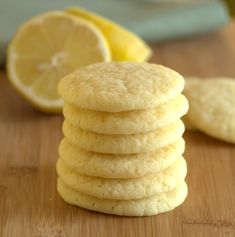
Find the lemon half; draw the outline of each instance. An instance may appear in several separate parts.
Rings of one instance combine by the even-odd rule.
[[[106,39],[97,27],[92,23],[86,20],[61,11],[53,11],[37,16],[29,20],[19,28],[8,49],[7,66],[8,78],[17,90],[28,100],[41,110],[51,112],[57,112],[61,111],[63,105],[63,101],[57,93],[57,86],[61,78],[80,67],[90,64],[102,61],[106,62],[111,60],[111,55],[109,45]]]

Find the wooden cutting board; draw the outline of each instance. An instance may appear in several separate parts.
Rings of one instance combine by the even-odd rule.
[[[186,132],[185,137],[187,144],[185,155],[188,165],[188,173],[187,180],[189,187],[189,196],[183,205],[171,212],[151,217],[137,218],[120,217],[96,213],[69,205],[62,201],[56,191],[56,177],[55,164],[57,157],[57,147],[62,136],[61,127],[63,119],[61,115],[46,115],[32,109],[13,89],[6,80],[4,71],[2,71],[0,82],[0,198],[0,236],[5,237],[14,236],[61,237],[88,237],[95,236],[106,237],[126,236],[130,237],[157,236],[185,236],[220,237],[235,236],[235,146],[209,137],[199,132]],[[184,75],[213,76],[235,76],[235,23],[231,23],[228,27],[220,32],[195,38],[161,44],[153,46],[155,52],[152,61],[166,65],[175,69]]]

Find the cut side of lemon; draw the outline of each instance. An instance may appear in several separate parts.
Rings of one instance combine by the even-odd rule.
[[[75,7],[71,7],[67,9],[66,8],[66,12],[90,21],[94,23],[103,33],[106,37],[109,43],[111,49],[112,55],[112,61],[146,61],[151,57],[152,51],[150,47],[139,37],[133,33],[127,30],[121,26],[103,17],[81,8]]]
[[[28,21],[19,28],[15,36],[9,46],[7,54],[7,66],[8,78],[14,86],[24,97],[41,110],[49,112],[60,112],[62,109],[63,101],[57,92],[57,85],[62,78],[73,71],[82,66],[102,61],[107,62],[111,60],[111,54],[108,42],[100,30],[91,22],[61,11],[53,11],[35,17]]]

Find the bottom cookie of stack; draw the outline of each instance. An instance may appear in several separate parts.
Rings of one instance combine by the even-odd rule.
[[[160,195],[154,196],[148,198],[131,200],[120,200],[102,199],[92,196],[81,193],[69,187],[63,182],[61,178],[58,178],[57,190],[62,198],[67,202],[71,204],[79,206],[90,210],[99,212],[104,213],[117,215],[124,216],[147,216],[154,215],[172,210],[181,204],[182,204],[186,197],[188,192],[187,185],[184,181],[180,182],[176,188],[166,193],[161,193]]]

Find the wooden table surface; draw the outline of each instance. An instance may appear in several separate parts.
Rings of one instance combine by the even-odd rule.
[[[221,237],[235,236],[235,146],[209,137],[199,132],[186,132],[185,137],[187,145],[185,155],[188,165],[188,172],[187,181],[189,188],[189,196],[183,205],[171,212],[151,217],[137,218],[120,217],[96,213],[69,205],[62,201],[56,191],[56,178],[55,164],[58,155],[57,150],[59,142],[62,137],[61,126],[63,119],[61,115],[47,115],[36,111],[15,92],[6,80],[4,71],[2,71],[0,81],[0,201],[0,236],[13,236],[62,237],[119,236],[137,237],[150,236],[186,236]],[[207,35],[199,36],[188,39],[153,45],[155,52],[152,61],[171,67],[184,75],[213,76],[235,76],[235,22],[231,24],[221,31]]]

